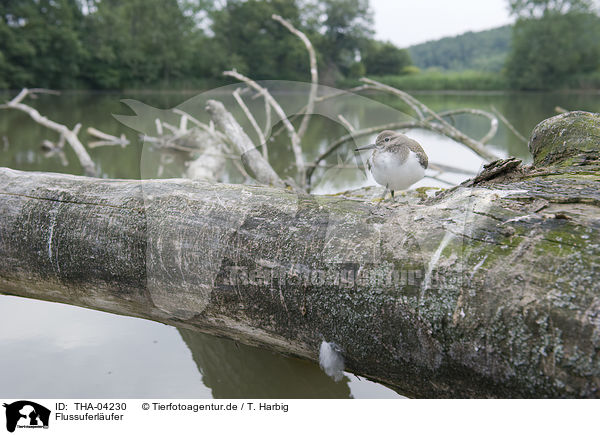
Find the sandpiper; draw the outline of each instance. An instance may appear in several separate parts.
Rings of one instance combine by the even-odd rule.
[[[403,134],[388,130],[385,130],[378,135],[375,143],[355,149],[357,151],[375,149],[367,161],[367,166],[377,183],[390,190],[393,199],[395,190],[404,190],[423,178],[425,174],[425,170],[428,166],[428,157],[419,143]]]

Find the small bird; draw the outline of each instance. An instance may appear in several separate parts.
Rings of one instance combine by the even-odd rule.
[[[403,134],[389,130],[385,130],[378,135],[375,143],[354,149],[357,151],[375,149],[367,161],[367,166],[377,183],[390,190],[393,199],[395,190],[404,190],[423,178],[425,174],[425,170],[428,166],[428,157],[419,143]]]

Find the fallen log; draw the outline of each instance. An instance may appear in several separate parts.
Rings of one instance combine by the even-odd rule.
[[[574,111],[546,120],[535,129],[530,144],[535,164],[528,168],[511,160],[492,163],[473,181],[430,197],[423,191],[408,193],[393,203],[379,204],[359,195],[372,191],[333,196],[300,195],[287,190],[255,186],[213,184],[188,180],[109,180],[58,174],[22,172],[0,167],[0,292],[55,301],[144,318],[219,335],[317,361],[321,341],[335,342],[343,354],[347,370],[386,383],[406,395],[417,397],[600,397],[600,267],[600,115]]]

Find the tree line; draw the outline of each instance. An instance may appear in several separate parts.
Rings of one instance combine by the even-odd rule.
[[[512,47],[505,65],[505,73],[511,87],[518,89],[551,89],[563,86],[571,79],[580,75],[594,73],[600,77],[600,18],[598,14],[597,3],[593,0],[509,0],[512,13],[518,17],[512,33]]]
[[[307,63],[306,49],[297,38],[270,17],[274,14],[281,15],[307,34],[316,48],[325,82],[334,83],[338,78],[366,74],[398,74],[411,62],[407,51],[374,39],[373,19],[368,0],[229,0],[222,2],[199,0],[17,0],[0,3],[0,88],[36,87],[114,89],[133,87],[151,87],[158,84],[169,86],[185,80],[195,84],[200,79],[222,80],[221,71],[234,68],[257,79],[307,80]]]
[[[416,66],[422,69],[435,68],[452,71],[472,70],[500,72],[504,65],[511,46],[512,26],[507,25],[493,29],[477,32],[467,32],[460,35],[427,42],[409,47],[411,57]]]
[[[308,76],[306,51],[301,41],[270,17],[274,14],[283,16],[310,38],[317,52],[321,83],[332,85],[344,78],[395,75],[418,71],[412,64],[410,51],[374,38],[373,14],[368,0],[90,0],[12,0],[0,2],[0,88],[45,87],[60,89],[78,88],[99,89],[197,87],[226,83],[221,71],[233,68],[256,79],[306,80]],[[572,77],[600,71],[600,20],[591,0],[508,0],[508,7],[517,18],[516,25],[422,44],[409,49],[418,66],[426,68],[434,66],[449,70],[501,71],[513,89],[549,89],[562,86]]]
[[[566,86],[576,77],[587,74],[595,74],[600,84],[600,19],[593,1],[579,0],[508,0],[509,11],[517,18],[516,24],[480,32],[470,32],[454,37],[449,37],[409,47],[410,55],[417,66],[422,69],[433,68],[449,71],[475,70],[496,72],[503,75],[511,89],[537,90],[552,89]]]

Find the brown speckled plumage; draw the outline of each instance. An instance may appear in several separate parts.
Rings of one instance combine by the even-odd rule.
[[[405,189],[421,179],[425,175],[424,171],[428,166],[428,159],[427,155],[419,143],[403,134],[389,130],[385,130],[377,136],[375,144],[368,145],[357,149],[357,151],[373,149],[373,152],[367,161],[367,166],[375,179],[375,181],[389,189],[393,196],[396,189]]]
[[[399,153],[403,162],[408,156],[410,150],[417,154],[420,164],[426,169],[428,166],[428,158],[425,152],[419,143],[403,134],[389,130],[385,130],[378,135],[375,143],[376,147],[374,153],[381,152]]]

